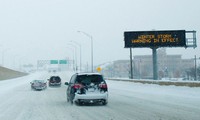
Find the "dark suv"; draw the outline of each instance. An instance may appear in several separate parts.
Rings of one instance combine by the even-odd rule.
[[[51,76],[49,80],[48,78],[49,84],[49,86],[61,86],[61,78],[58,76]]]
[[[78,104],[91,103],[101,103],[104,105],[106,105],[108,101],[108,90],[106,82],[101,74],[97,73],[75,73],[71,78],[69,83],[67,82],[65,82],[65,85],[68,85],[67,92],[66,90],[67,97],[67,101],[72,103],[75,102]]]

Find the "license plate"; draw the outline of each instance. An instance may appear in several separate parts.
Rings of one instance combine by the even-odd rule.
[[[94,92],[96,90],[93,88],[89,88],[88,91],[90,92]]]

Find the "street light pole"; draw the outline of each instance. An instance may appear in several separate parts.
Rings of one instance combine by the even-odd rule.
[[[2,51],[2,66],[4,66],[4,58],[5,60],[4,56],[5,58],[5,52],[6,52],[11,49],[6,49]]]
[[[80,73],[82,70],[82,64],[81,51],[81,44],[78,43],[74,41],[70,41],[72,42],[79,46],[80,48]]]
[[[74,46],[74,49],[70,47],[66,47],[72,49],[73,51],[73,68],[75,72],[77,69],[77,58],[76,55],[77,56],[76,52],[76,48]],[[69,45],[69,44],[68,43],[68,45]],[[71,44],[70,43],[70,45],[71,45]],[[75,52],[75,55],[74,54]],[[75,61],[75,62],[74,63],[74,61]]]
[[[92,36],[87,33],[86,33],[82,31],[78,31],[76,32],[82,33],[87,36],[91,39],[91,72],[93,72],[93,40]]]
[[[73,44],[69,44],[67,45],[72,45],[75,49],[75,60],[76,64],[75,62],[76,68],[75,66],[76,72],[78,70],[77,61],[77,47]]]

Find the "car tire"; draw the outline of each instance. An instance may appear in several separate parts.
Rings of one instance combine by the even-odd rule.
[[[73,104],[73,100],[71,100],[71,104]]]
[[[107,105],[108,102],[105,100],[103,100],[102,103],[102,105]]]

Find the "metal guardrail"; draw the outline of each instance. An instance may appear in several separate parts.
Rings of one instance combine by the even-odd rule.
[[[120,81],[131,82],[146,84],[155,84],[167,86],[172,85],[177,86],[181,86],[196,87],[200,87],[200,81],[172,81],[158,80],[142,80],[128,79],[113,78],[106,78],[106,80]]]

